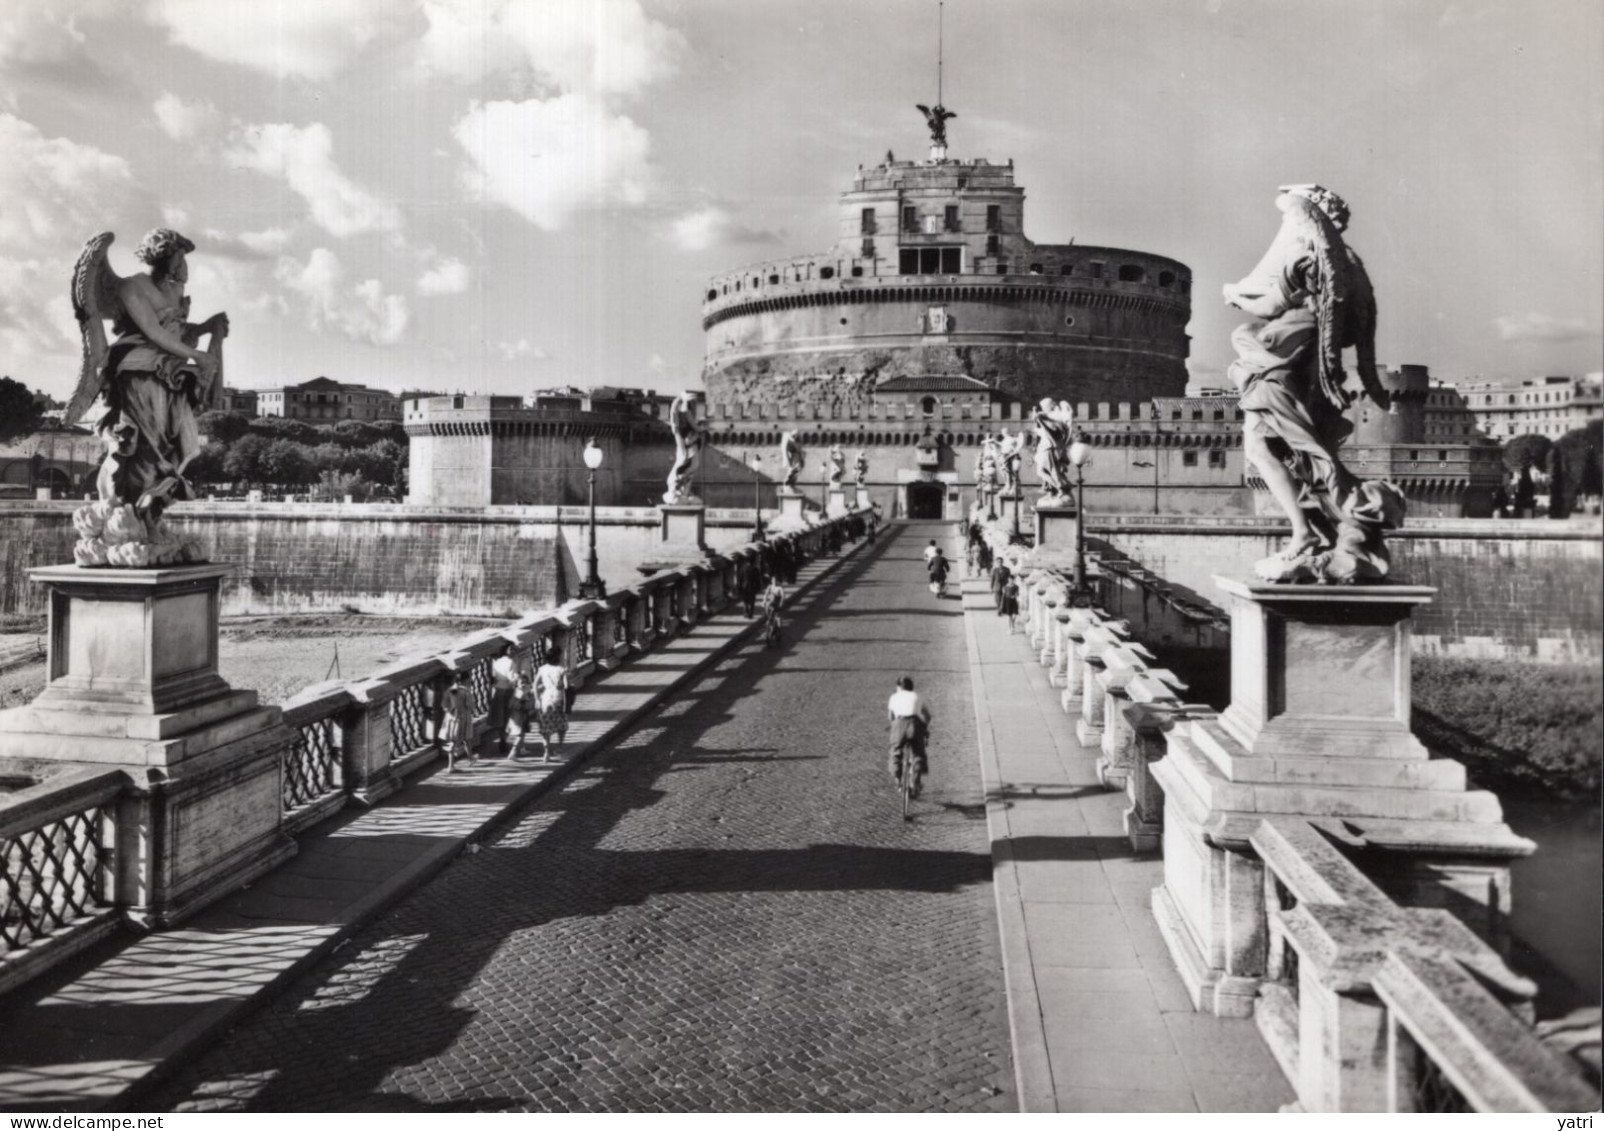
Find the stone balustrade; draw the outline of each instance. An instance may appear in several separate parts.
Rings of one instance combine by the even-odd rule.
[[[1452,914],[1439,908],[1401,908],[1359,870],[1314,823],[1294,819],[1262,820],[1249,839],[1265,869],[1264,897],[1269,928],[1266,982],[1260,987],[1254,1013],[1257,1025],[1297,1093],[1301,1109],[1312,1112],[1528,1112],[1597,1110],[1599,1095],[1570,1062],[1540,1042],[1527,1021],[1536,984],[1510,970],[1497,952]]]
[[[282,736],[272,782],[278,805],[277,834],[285,854],[295,851],[291,838],[348,806],[371,806],[444,756],[439,742],[445,689],[460,672],[472,694],[476,743],[488,729],[493,685],[491,665],[509,643],[521,669],[554,646],[577,688],[596,672],[615,669],[726,607],[737,593],[737,571],[765,553],[765,543],[749,543],[718,556],[643,578],[604,599],[579,599],[468,635],[440,653],[402,658],[364,677],[315,683],[274,709],[265,741]],[[127,769],[80,768],[30,760],[0,763],[0,787],[16,788],[0,801],[0,992],[21,984],[133,921],[149,925],[148,906],[165,891],[158,873],[167,866],[149,835],[151,797],[165,786],[158,776],[136,781]],[[787,543],[802,561],[819,555],[829,526],[854,519],[847,515],[768,539],[768,547]],[[243,865],[232,888],[224,875],[211,881],[205,896],[215,898],[260,873]],[[194,899],[154,919],[163,926],[204,905]]]

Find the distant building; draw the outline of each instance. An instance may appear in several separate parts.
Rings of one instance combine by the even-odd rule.
[[[259,394],[257,390],[233,388],[225,385],[220,389],[217,408],[222,411],[234,413],[244,416],[253,417],[259,414],[258,402]]]
[[[361,385],[344,383],[320,376],[304,383],[260,391],[258,398],[259,414],[265,417],[275,416],[315,423],[333,423],[346,420],[369,422],[400,421],[402,417],[402,402],[391,392]]]
[[[1599,373],[1583,377],[1555,376],[1517,382],[1476,379],[1455,382],[1454,386],[1485,435],[1503,443],[1516,436],[1534,434],[1556,439],[1604,415],[1604,400]]]

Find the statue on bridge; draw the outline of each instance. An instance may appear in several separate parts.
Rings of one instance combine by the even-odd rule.
[[[869,461],[865,450],[860,449],[854,464],[856,486],[861,488],[866,486],[869,469]]]
[[[97,477],[98,502],[79,508],[73,519],[80,536],[73,553],[78,565],[138,568],[200,561],[199,547],[173,537],[160,523],[167,506],[196,495],[184,472],[201,448],[196,414],[217,404],[222,382],[222,342],[230,330],[227,315],[219,313],[200,323],[188,322],[187,256],[196,246],[176,231],[162,228],[145,234],[135,256],[149,267],[148,273],[124,278],[112,271],[105,254],[115,235],[105,231],[89,239],[73,271],[71,298],[81,334],[83,356],[79,380],[63,419],[67,425],[79,420],[98,397],[107,407],[96,428],[109,451]],[[116,340],[108,345],[104,323],[111,319]],[[210,337],[205,351],[197,346],[201,337]]]
[[[1005,480],[1002,496],[1006,498],[1019,497],[1021,486],[1022,453],[1025,440],[1025,434],[1022,428],[1018,433],[1004,432],[999,443],[999,453]]]
[[[804,453],[795,430],[782,433],[780,444],[781,454],[781,462],[785,469],[781,492],[787,494],[800,494],[797,482],[804,466]]]
[[[834,443],[829,452],[829,485],[833,488],[842,488],[846,466],[844,451],[839,443]]]
[[[977,458],[976,475],[977,496],[990,508],[998,489],[998,473],[1000,457],[999,445],[995,437],[987,435],[982,442]]]
[[[691,474],[701,447],[702,439],[695,416],[693,395],[688,391],[682,391],[670,407],[669,420],[676,444],[675,461],[669,473],[663,500],[665,504],[688,504],[701,502],[691,492]]]
[[[1053,402],[1052,398],[1043,398],[1034,416],[1037,433],[1035,465],[1044,493],[1037,506],[1067,505],[1070,501],[1069,449],[1073,436],[1075,416],[1068,401]]]
[[[1231,340],[1238,356],[1227,371],[1240,393],[1244,416],[1244,455],[1263,476],[1272,496],[1293,525],[1288,546],[1254,565],[1256,575],[1266,581],[1335,583],[1378,582],[1390,571],[1383,533],[1402,524],[1405,506],[1401,490],[1389,481],[1361,481],[1342,464],[1337,451],[1353,427],[1343,414],[1356,396],[1346,385],[1342,350],[1352,346],[1363,392],[1384,409],[1390,400],[1376,373],[1374,343],[1376,312],[1373,290],[1362,261],[1343,241],[1350,211],[1340,197],[1318,185],[1283,186],[1275,200],[1283,220],[1270,248],[1247,278],[1222,288],[1227,303],[1255,317],[1232,332]]]

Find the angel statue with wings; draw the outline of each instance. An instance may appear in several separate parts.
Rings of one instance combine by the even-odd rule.
[[[861,488],[867,485],[867,480],[870,464],[865,450],[860,449],[855,459],[854,468],[856,485]]]
[[[829,451],[829,483],[831,487],[839,487],[843,485],[846,463],[845,453],[840,444],[836,442]]]
[[[781,450],[781,462],[785,469],[785,475],[781,490],[785,494],[800,494],[797,482],[804,466],[804,454],[797,433],[792,430],[782,433],[780,446]]]
[[[676,451],[674,463],[669,473],[663,503],[670,504],[700,502],[691,493],[691,474],[701,447],[702,439],[695,415],[693,394],[683,390],[672,404],[669,414],[669,422],[675,439]]]
[[[1068,453],[1074,430],[1074,411],[1067,401],[1054,402],[1051,397],[1042,399],[1034,415],[1034,421],[1037,432],[1035,465],[1044,493],[1036,505],[1061,505],[1066,501],[1070,490],[1069,463]]]
[[[74,555],[80,565],[152,566],[200,560],[196,548],[171,537],[159,525],[168,504],[194,496],[184,470],[201,448],[196,415],[217,403],[221,385],[222,341],[230,331],[227,315],[220,313],[199,324],[188,322],[187,256],[196,246],[174,230],[159,228],[145,234],[134,254],[150,268],[147,274],[119,277],[105,258],[114,233],[102,232],[88,241],[73,272],[72,303],[81,329],[83,360],[79,381],[64,416],[69,424],[81,418],[98,396],[107,408],[97,427],[109,451],[98,478],[99,502],[79,509],[74,520],[80,536]],[[110,319],[115,340],[108,345],[104,322]],[[197,345],[204,336],[211,338],[205,351]]]
[[[1225,300],[1255,318],[1231,333],[1238,356],[1227,371],[1240,392],[1244,419],[1244,452],[1291,523],[1292,537],[1286,548],[1254,565],[1259,579],[1278,582],[1352,583],[1381,581],[1390,569],[1382,532],[1402,525],[1405,497],[1393,482],[1360,480],[1343,465],[1337,450],[1353,428],[1344,413],[1357,394],[1346,386],[1343,350],[1352,347],[1363,392],[1385,410],[1391,401],[1376,372],[1374,343],[1376,315],[1374,294],[1364,264],[1342,239],[1350,211],[1340,197],[1319,185],[1282,186],[1275,202],[1282,215],[1279,232],[1260,262],[1244,280],[1223,286]]]
[[[946,122],[959,116],[938,103],[933,107],[928,107],[922,104],[916,104],[916,108],[924,115],[927,125],[930,130],[933,145],[944,148],[947,144],[946,131]]]
[[[1021,480],[1022,452],[1025,440],[1025,434],[1023,429],[1017,434],[1004,431],[999,444],[999,449],[1005,481],[1002,497],[1007,498],[1016,498],[1020,495]]]

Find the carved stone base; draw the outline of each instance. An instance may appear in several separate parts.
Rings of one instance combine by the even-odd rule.
[[[863,485],[856,486],[856,507],[860,510],[866,510],[870,508],[872,503],[868,487]]]
[[[1265,815],[1304,816],[1355,848],[1369,849],[1376,882],[1407,907],[1453,904],[1472,927],[1497,944],[1509,903],[1508,865],[1536,847],[1505,825],[1496,795],[1467,789],[1462,765],[1449,759],[1431,759],[1409,731],[1409,612],[1431,594],[1417,587],[1259,586],[1221,580],[1233,604],[1232,703],[1221,717],[1179,721],[1166,735],[1167,755],[1147,768],[1162,793],[1166,909],[1180,929],[1167,931],[1171,951],[1201,1009],[1223,977],[1262,978],[1266,919],[1262,874],[1248,838]]]
[[[831,485],[828,490],[827,515],[834,517],[843,516],[849,513],[846,488],[840,485]]]
[[[173,924],[276,866],[297,850],[282,831],[282,759],[295,739],[276,707],[259,707],[255,692],[234,690],[217,674],[217,597],[226,564],[150,570],[50,567],[31,574],[50,588],[50,649],[47,687],[31,705],[0,713],[0,750],[19,760],[124,771],[131,783],[117,804],[115,902],[128,918],[153,927]]]

